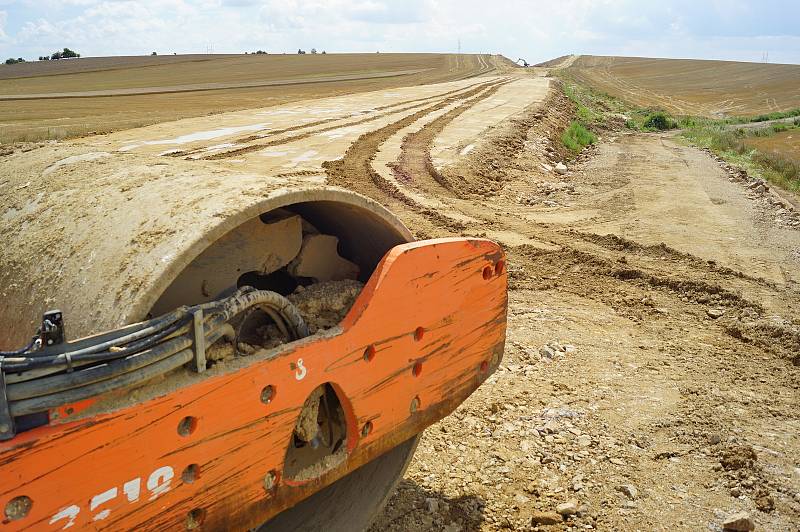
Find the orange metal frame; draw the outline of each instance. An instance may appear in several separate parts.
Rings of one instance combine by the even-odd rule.
[[[49,425],[24,432],[0,446],[0,509],[16,497],[27,496],[32,504],[25,518],[4,522],[4,529],[180,529],[186,527],[188,516],[203,529],[246,529],[257,525],[411,437],[454,410],[498,367],[506,340],[507,278],[502,250],[490,241],[479,239],[439,239],[395,246],[382,260],[335,335],[293,343],[281,351],[241,369],[207,379],[131,407],[79,420],[61,416]],[[347,458],[343,464],[305,483],[288,483],[281,478],[284,459],[298,415],[308,394],[323,383],[331,383],[341,401],[347,417]],[[272,399],[266,404],[260,399],[266,386],[272,386]]]

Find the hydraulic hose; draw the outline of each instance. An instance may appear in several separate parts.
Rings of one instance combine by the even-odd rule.
[[[23,371],[40,368],[51,367],[62,369],[89,362],[98,362],[125,357],[152,346],[170,335],[185,333],[188,329],[189,315],[185,315],[177,322],[170,325],[166,328],[123,347],[119,347],[115,350],[111,349],[104,351],[90,351],[86,349],[49,356],[32,356],[21,362],[14,362],[14,359],[7,359],[4,366],[8,372]]]
[[[81,370],[7,385],[6,393],[8,400],[16,401],[53,393],[82,386],[111,378],[117,375],[130,372],[168,357],[181,350],[191,347],[192,343],[186,336],[169,340],[150,349],[125,358],[112,361],[106,364],[94,366]]]
[[[308,329],[297,308],[286,298],[273,292],[255,290],[248,287],[225,299],[196,307],[182,308],[162,317],[145,323],[143,327],[128,335],[70,352],[44,356],[27,356],[23,358],[7,358],[3,361],[2,371],[9,373],[46,366],[54,371],[60,371],[69,365],[100,363],[74,371],[55,374],[8,384],[6,390],[10,413],[15,416],[39,412],[138,384],[173,370],[194,359],[189,321],[198,307],[207,312],[203,326],[206,345],[211,345],[230,330],[229,320],[249,309],[262,308],[292,340],[308,336]],[[150,335],[144,335],[141,331],[148,331]]]

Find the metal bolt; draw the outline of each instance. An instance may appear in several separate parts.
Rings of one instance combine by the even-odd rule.
[[[373,427],[371,422],[367,421],[362,428],[361,434],[364,437],[368,436],[371,432]]]

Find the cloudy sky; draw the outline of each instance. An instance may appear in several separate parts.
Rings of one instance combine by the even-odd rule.
[[[501,53],[513,59],[522,57],[533,63],[569,53],[727,59],[759,62],[767,51],[771,62],[800,63],[800,0],[549,0],[142,0],[0,0],[0,56],[34,58],[67,46],[87,56],[162,53],[236,53],[261,49],[271,52],[295,51],[300,47],[339,52],[383,51],[456,52],[460,38],[463,52]]]

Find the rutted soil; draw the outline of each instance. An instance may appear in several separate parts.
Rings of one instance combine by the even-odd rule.
[[[375,171],[371,163],[381,144],[393,134],[429,114],[443,108],[460,99],[466,99],[464,106],[474,105],[477,101],[489,97],[504,82],[500,81],[484,85],[457,96],[452,96],[374,131],[362,135],[350,146],[341,159],[322,163],[327,173],[329,183],[352,189],[379,200],[389,207],[407,211],[412,208],[418,229],[431,225],[425,220],[433,220],[433,227],[444,226],[459,230],[464,225],[437,212],[424,208],[402,192],[399,188]]]
[[[461,105],[445,113],[417,132],[409,134],[404,137],[400,156],[396,164],[392,167],[395,177],[429,193],[436,194],[443,194],[454,193],[458,196],[459,192],[434,166],[430,154],[431,146],[436,136],[450,123],[478,102],[495,94],[505,83],[499,83],[494,85],[486,92],[466,101]]]
[[[203,158],[207,160],[223,159],[241,155],[266,148],[300,140],[312,135],[344,127],[358,125],[374,121],[394,113],[399,113],[425,106],[432,100],[438,100],[437,106],[441,106],[459,98],[464,98],[474,95],[482,89],[493,84],[487,83],[480,83],[466,90],[458,89],[439,95],[425,98],[421,98],[384,106],[374,109],[378,111],[391,110],[383,113],[377,113],[367,117],[343,123],[340,118],[335,118],[313,122],[270,132],[270,137],[284,133],[309,129],[313,130],[287,137],[259,142],[260,137],[250,136],[238,140],[237,143],[251,143],[239,148],[218,153]],[[316,126],[336,121],[336,125],[328,127],[312,129]],[[434,108],[426,108],[425,112],[431,112]],[[181,155],[187,155],[192,152],[181,152]],[[447,98],[443,103],[441,100],[443,96]]]
[[[441,170],[444,183],[432,171],[427,150],[434,135],[424,130],[406,137],[397,167],[398,174],[476,222],[456,225],[446,216],[426,216],[393,189],[375,182],[370,162],[383,140],[426,113],[421,112],[355,143],[342,160],[326,165],[333,182],[355,189],[391,206],[420,236],[485,235],[501,241],[509,254],[510,288],[509,338],[502,368],[453,415],[426,431],[411,468],[373,530],[495,530],[499,529],[720,530],[724,521],[737,511],[745,511],[760,529],[791,530],[800,517],[799,414],[800,291],[798,287],[800,232],[767,226],[760,205],[741,191],[706,154],[658,136],[610,134],[599,147],[584,153],[565,177],[542,167],[564,158],[556,139],[573,112],[565,98],[555,91],[546,103],[498,126],[459,164]],[[690,181],[716,183],[696,201],[719,207],[697,226],[697,240],[670,227],[683,221],[681,210],[659,212],[656,223],[639,223],[654,196],[682,185],[656,182],[664,164]],[[748,228],[741,243],[722,246],[712,236],[729,230],[727,216]],[[457,107],[427,125],[435,131],[459,115]],[[764,275],[774,266],[784,269],[784,278]],[[679,187],[667,202],[685,201]],[[759,268],[747,268],[749,259],[758,256]],[[655,180],[643,179],[648,167]]]

